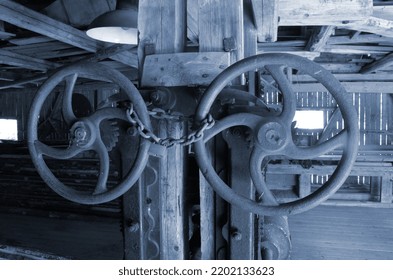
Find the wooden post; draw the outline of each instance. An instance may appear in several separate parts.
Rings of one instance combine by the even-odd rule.
[[[258,38],[258,42],[273,42],[277,41],[278,25],[279,19],[278,12],[279,0],[252,0],[253,9],[255,24],[257,28]]]
[[[220,52],[225,50],[231,52],[231,63],[236,62],[244,57],[243,40],[244,40],[243,29],[243,1],[241,0],[222,1],[212,0],[198,0],[199,6],[199,13],[198,17],[199,21],[199,52],[207,52],[216,51]],[[224,40],[227,40],[227,45],[224,49]]]

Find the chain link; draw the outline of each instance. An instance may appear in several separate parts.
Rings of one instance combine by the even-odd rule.
[[[202,139],[204,134],[204,131],[211,128],[214,125],[215,121],[210,114],[203,120],[198,128],[192,132],[180,138],[174,138],[170,137],[166,138],[161,138],[156,135],[142,123],[137,114],[134,110],[132,103],[131,106],[128,110],[127,118],[132,125],[135,126],[140,136],[154,143],[162,146],[169,147],[176,145],[187,146]],[[160,119],[166,119],[182,121],[191,119],[186,117],[177,115],[173,115],[159,108],[156,108],[151,111],[149,111],[149,115],[155,118]]]

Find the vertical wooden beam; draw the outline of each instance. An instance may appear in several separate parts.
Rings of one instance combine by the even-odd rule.
[[[258,42],[273,42],[277,41],[278,25],[279,19],[278,10],[279,4],[279,0],[252,0],[254,16],[255,23],[258,31]]]
[[[231,61],[232,63],[241,59],[244,57],[244,51],[243,42],[244,38],[243,31],[243,1],[241,0],[222,1],[216,0],[198,0],[199,8],[199,21],[198,25],[199,29],[199,52],[224,51],[224,39],[232,40],[233,44],[230,49],[231,53]]]
[[[187,30],[186,29],[186,0],[159,1],[141,0],[139,2],[138,20],[139,40],[138,52],[140,67],[143,62],[145,55],[156,53],[157,54],[183,52],[185,47]]]
[[[301,174],[299,175],[298,190],[298,194],[299,198],[303,198],[307,196],[311,193],[311,177],[312,175],[305,173],[306,174]]]
[[[157,171],[159,175],[159,187],[155,191],[159,197],[160,203],[158,210],[159,228],[161,229],[160,236],[160,259],[184,259],[188,257],[188,249],[187,245],[188,237],[187,215],[185,213],[185,167],[185,151],[183,147],[176,145],[174,147],[168,148],[165,156],[159,159],[159,163]],[[165,54],[183,52],[185,47],[186,39],[186,0],[159,1],[143,0],[139,0],[139,7],[138,24],[140,35],[140,42],[138,48],[139,62],[140,70],[143,70],[143,65],[145,56],[153,54]],[[161,120],[154,126],[158,127],[158,135],[163,138],[171,137],[175,138],[179,138],[183,136],[185,132],[184,123],[168,120]],[[149,158],[149,162],[156,160]]]
[[[383,203],[392,203],[393,196],[392,193],[392,175],[390,174],[386,174],[386,175],[382,177],[381,183],[380,202]]]

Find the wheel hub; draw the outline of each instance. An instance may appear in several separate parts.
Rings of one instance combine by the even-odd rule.
[[[75,123],[72,127],[70,131],[72,139],[76,145],[76,146],[81,147],[86,147],[90,145],[91,145],[94,140],[94,135],[96,135],[92,132],[95,131],[91,129],[91,125],[88,125],[88,123],[84,121],[80,121],[80,122]]]
[[[274,120],[274,121],[265,122],[260,126],[256,135],[258,145],[263,149],[267,151],[276,151],[282,149],[286,145],[288,137],[286,132],[287,130],[285,126],[278,121]]]

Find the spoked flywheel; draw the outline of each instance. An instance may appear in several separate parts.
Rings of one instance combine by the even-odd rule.
[[[228,202],[256,214],[267,216],[283,216],[299,213],[311,209],[327,199],[339,189],[349,174],[357,156],[359,134],[358,129],[357,113],[351,103],[345,90],[332,74],[317,64],[304,58],[287,54],[263,54],[244,59],[234,64],[225,70],[212,82],[203,95],[196,112],[196,124],[207,117],[218,95],[222,96],[224,88],[234,79],[242,74],[257,71],[268,73],[277,85],[282,97],[282,110],[275,114],[267,116],[260,115],[250,112],[240,112],[228,115],[217,121],[214,127],[205,134],[205,141],[200,141],[195,143],[196,160],[204,176],[217,193]],[[305,147],[296,145],[293,137],[292,126],[297,106],[295,91],[284,70],[288,68],[310,76],[323,85],[335,100],[341,112],[344,122],[344,129],[326,141]],[[281,204],[277,203],[271,191],[266,185],[261,170],[262,162],[269,157],[278,157],[282,156],[298,160],[306,160],[313,159],[332,151],[338,148],[343,150],[342,156],[334,172],[325,184],[315,191],[304,198]],[[249,162],[250,175],[261,200],[253,200],[240,195],[224,182],[212,167],[205,144],[208,139],[233,126],[246,126],[252,131],[251,136],[253,145]]]
[[[120,196],[133,186],[143,171],[148,159],[149,141],[145,139],[140,139],[137,144],[139,146],[133,166],[117,185],[109,187],[108,180],[110,165],[110,158],[108,152],[114,148],[118,140],[118,122],[127,122],[129,118],[129,109],[117,107],[106,107],[97,109],[86,116],[81,117],[76,114],[72,107],[74,88],[78,78],[85,78],[103,81],[108,81],[117,85],[126,95],[131,104],[134,111],[147,128],[151,128],[149,116],[144,102],[139,92],[131,82],[120,72],[96,63],[81,63],[60,69],[54,74],[40,87],[32,104],[28,121],[28,146],[34,164],[38,172],[45,182],[57,193],[67,199],[81,204],[96,204],[110,201]],[[46,161],[51,159],[71,161],[76,157],[88,151],[94,151],[98,157],[99,163],[98,177],[94,188],[90,190],[83,190],[64,184],[50,169]],[[46,100],[54,89],[65,80],[65,89],[61,108],[64,121],[68,127],[69,133],[69,145],[65,148],[54,147],[45,143],[41,140],[38,127],[41,112]]]

